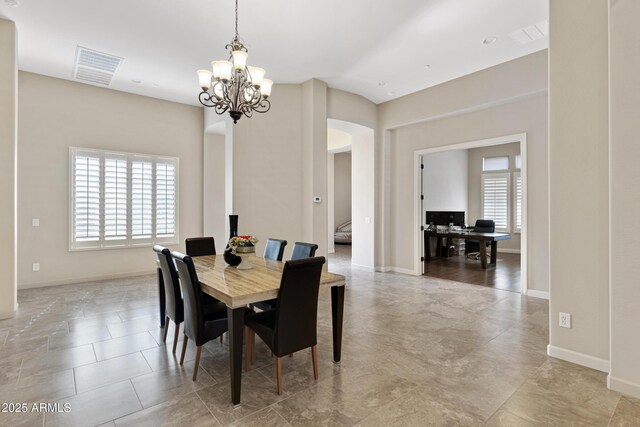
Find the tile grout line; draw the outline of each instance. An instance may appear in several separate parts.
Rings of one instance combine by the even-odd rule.
[[[222,426],[224,425],[213,413],[210,409],[209,407],[204,401],[200,395],[199,396],[198,390],[194,390],[194,392],[198,398],[202,403],[213,418],[215,420]]]
[[[622,395],[621,393],[616,404],[610,416],[608,421],[607,426],[610,426],[613,418],[621,401],[622,401]]]

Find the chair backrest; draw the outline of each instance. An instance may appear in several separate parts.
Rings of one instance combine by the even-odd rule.
[[[495,222],[492,220],[488,220],[481,219],[477,220],[474,227],[474,231],[478,232],[491,233],[495,232]]]
[[[201,345],[203,340],[204,316],[202,294],[200,288],[199,282],[192,258],[179,252],[173,252],[172,255],[175,260],[180,279],[184,298],[184,333],[191,339],[195,340],[197,345]]]
[[[295,242],[293,248],[292,253],[291,260],[297,260],[305,258],[311,258],[315,256],[315,253],[318,248],[317,244],[306,243],[300,242]]]
[[[157,254],[161,270],[164,283],[165,303],[165,311],[166,315],[173,319],[175,323],[181,323],[184,319],[184,312],[183,301],[177,272],[169,249],[160,245],[155,245],[153,249]]]
[[[297,260],[287,261],[284,266],[277,301],[275,331],[275,352],[280,357],[317,344],[317,318],[318,296],[322,267],[325,262],[325,257],[316,257]]]
[[[215,242],[213,237],[198,237],[196,238],[188,238],[185,240],[186,248],[186,254],[192,257],[216,255]]]
[[[271,259],[273,260],[282,261],[285,247],[288,241],[284,240],[273,239],[269,238],[266,243],[265,249],[263,257],[266,259]]]

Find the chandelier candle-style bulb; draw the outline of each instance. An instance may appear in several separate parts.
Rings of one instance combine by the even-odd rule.
[[[258,67],[248,66],[249,81],[252,83],[255,88],[260,88],[264,79],[265,71],[264,69]]]
[[[213,76],[218,80],[227,81],[231,80],[232,70],[233,66],[231,62],[227,61],[212,61]]]
[[[240,50],[233,50],[232,53],[234,69],[237,70],[244,70],[245,68],[247,63],[248,53],[244,51]]]
[[[198,97],[200,103],[206,107],[214,108],[215,112],[220,115],[228,112],[235,124],[243,115],[250,118],[254,112],[265,113],[270,110],[271,102],[267,99],[271,94],[273,81],[264,78],[266,71],[262,68],[247,65],[248,51],[238,35],[238,0],[235,0],[235,37],[225,47],[229,53],[228,60],[211,61],[212,71],[202,70],[197,71],[200,86],[202,90]]]
[[[204,90],[208,90],[211,85],[212,74],[213,74],[211,71],[207,70],[198,70],[197,72],[199,80],[200,87]]]
[[[268,98],[271,95],[271,91],[273,83],[273,81],[269,79],[264,79],[260,88],[261,93],[264,99]]]

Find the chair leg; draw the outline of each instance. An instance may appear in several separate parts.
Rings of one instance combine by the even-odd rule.
[[[220,342],[222,345],[223,341],[223,335],[225,334],[221,334],[220,337]]]
[[[166,342],[167,334],[168,334],[169,322],[170,324],[169,320],[170,320],[168,316],[166,316],[165,320],[164,329],[163,342]]]
[[[183,365],[185,355],[188,342],[188,336],[185,334],[183,337],[183,343],[180,361],[180,365]]]
[[[180,324],[175,324],[175,330],[173,348],[173,354],[177,353],[176,352],[178,339],[179,336]]]
[[[290,353],[289,356],[291,359],[293,357],[293,353]]]
[[[245,370],[247,371],[251,370],[254,359],[255,347],[255,333],[250,328],[246,327],[246,347],[245,366]]]
[[[277,357],[276,364],[277,387],[277,389],[278,395],[282,395],[282,357]]]
[[[197,346],[197,349],[195,363],[193,377],[193,381],[196,381],[199,367],[200,358],[201,356],[202,346]]]
[[[315,345],[311,347],[312,355],[312,359],[314,375],[314,379],[318,381],[318,371],[317,352],[317,345]]]

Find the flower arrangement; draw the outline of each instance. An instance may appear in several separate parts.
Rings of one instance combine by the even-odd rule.
[[[244,236],[238,236],[232,237],[229,241],[229,245],[232,246],[254,246],[258,241],[258,239],[252,236],[246,235]]]

